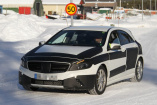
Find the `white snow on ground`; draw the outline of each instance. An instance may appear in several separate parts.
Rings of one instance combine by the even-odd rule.
[[[11,4],[33,4],[34,0],[0,0],[0,4],[8,4],[6,5]]]
[[[118,23],[118,20],[108,20],[108,22],[103,18],[96,21],[86,20],[75,20],[74,24],[78,26],[87,25],[106,25],[115,24],[115,26],[124,27],[130,29],[137,40],[142,44],[144,55],[145,60],[144,75],[143,79],[140,83],[136,83],[128,81],[128,80],[121,82],[108,86],[104,94],[99,96],[97,95],[93,96],[88,94],[84,92],[60,90],[46,89],[42,89],[36,92],[28,91],[24,90],[22,86],[18,84],[18,71],[20,64],[20,58],[27,52],[38,45],[38,41],[47,40],[57,32],[67,26],[66,20],[59,20],[61,19],[53,20],[49,20],[44,17],[39,17],[32,15],[24,15],[14,14],[5,16],[0,14],[0,105],[156,105],[157,101],[157,64],[156,66],[157,58],[157,24],[157,16],[145,16],[143,21],[140,15],[132,17],[128,17],[127,19],[121,20]],[[70,25],[70,21],[68,18],[68,25]]]
[[[0,22],[1,26],[0,24],[0,39],[4,41],[17,41],[30,39],[35,38],[42,32],[46,29],[45,28],[39,25],[39,24],[37,23],[42,21],[42,18],[40,19],[39,20],[37,16],[31,16],[31,18],[29,18],[30,16],[28,15],[23,15],[13,14],[9,15],[0,17],[1,21]]]
[[[92,14],[87,12],[86,16],[87,14],[87,18],[91,19],[92,20],[98,20],[99,19],[105,15],[106,17],[106,14]]]

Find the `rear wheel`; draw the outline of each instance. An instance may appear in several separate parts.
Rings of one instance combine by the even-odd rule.
[[[107,79],[106,72],[105,68],[102,66],[100,66],[98,70],[96,75],[95,82],[93,89],[89,90],[89,93],[93,95],[99,95],[103,94],[106,88]]]
[[[137,62],[135,70],[135,76],[132,78],[131,79],[132,82],[140,82],[142,80],[143,76],[143,63],[141,59],[140,58]]]
[[[26,90],[33,91],[37,91],[39,88],[26,85],[23,85],[23,88]]]

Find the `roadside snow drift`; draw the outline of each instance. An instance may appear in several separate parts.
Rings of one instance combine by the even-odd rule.
[[[2,25],[0,29],[1,33],[0,34],[0,39],[4,41],[18,41],[30,39],[38,37],[45,29],[46,28],[41,27],[39,24],[38,25],[36,20],[38,17],[26,15],[20,15],[14,14],[16,15],[10,15],[6,16],[2,19],[1,20]],[[39,19],[38,21],[40,21]]]

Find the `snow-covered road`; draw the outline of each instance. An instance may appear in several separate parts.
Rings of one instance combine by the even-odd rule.
[[[138,16],[136,21],[134,18],[129,18],[126,22],[126,20],[121,21],[120,27],[126,27],[131,30],[136,39],[142,44],[144,55],[145,60],[144,75],[143,79],[140,83],[132,82],[128,80],[122,81],[118,83],[108,86],[104,94],[102,95],[90,95],[83,91],[73,91],[61,90],[45,89],[41,89],[36,92],[28,91],[24,90],[22,86],[18,84],[18,69],[20,65],[20,58],[28,51],[38,45],[38,42],[42,40],[46,40],[59,30],[67,26],[66,20],[47,20],[44,18],[39,18],[35,16],[20,16],[16,14],[12,18],[11,16],[6,18],[0,15],[1,20],[0,25],[0,85],[0,105],[117,105],[115,104],[122,105],[156,105],[157,101],[157,63],[156,65],[157,59],[157,28],[156,23],[157,25],[157,19],[156,21],[157,16],[148,17],[145,18],[144,23],[139,19],[142,17]],[[76,21],[75,25],[108,25],[112,23],[117,25],[117,21],[109,21],[108,24],[105,20],[101,19],[97,21],[84,21],[80,20]],[[21,20],[22,18],[29,22],[24,22]],[[16,24],[21,27],[16,27],[15,23]],[[22,26],[22,21],[25,26]],[[41,31],[36,31],[37,28]],[[26,25],[27,29],[24,29]],[[31,31],[29,28],[31,25]],[[145,20],[148,18],[150,20]],[[29,23],[31,20],[31,24]]]

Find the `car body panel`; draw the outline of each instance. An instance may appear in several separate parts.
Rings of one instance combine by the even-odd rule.
[[[64,53],[68,54],[77,55],[85,51],[94,48],[92,47],[87,47],[73,46],[66,46],[52,45],[54,46],[50,45],[43,45],[42,47],[38,49],[35,53]]]

